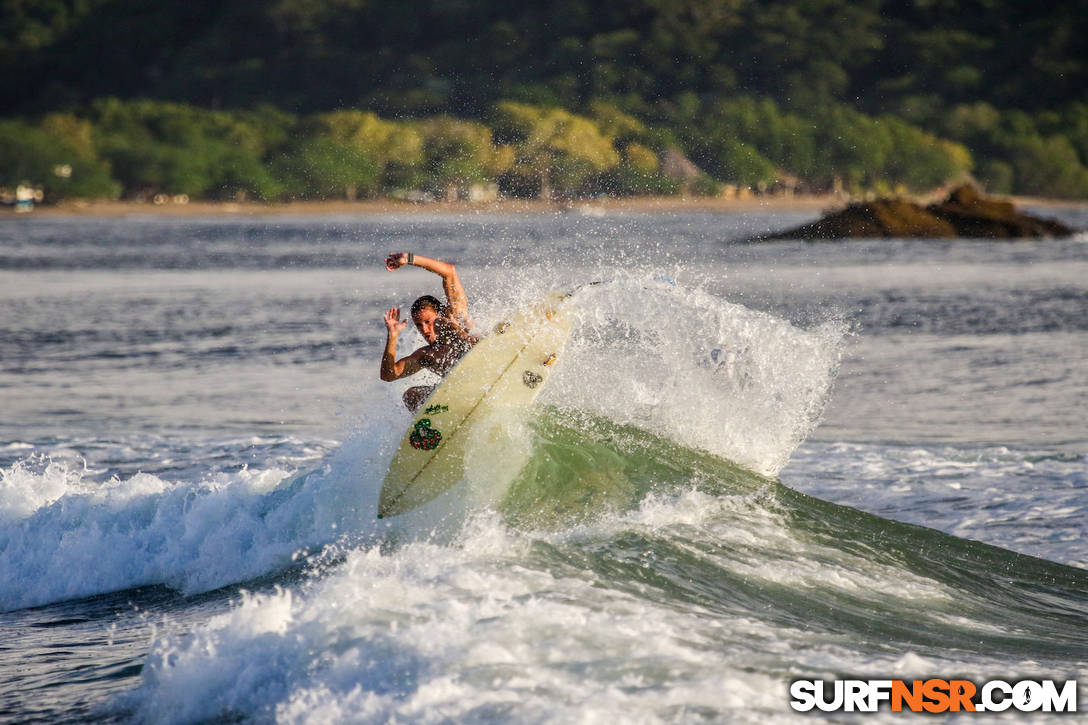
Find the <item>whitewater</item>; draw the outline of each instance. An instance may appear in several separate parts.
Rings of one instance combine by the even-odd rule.
[[[950,677],[1088,680],[1088,365],[1088,265],[1083,240],[1005,243],[875,240],[840,244],[743,244],[752,234],[809,220],[791,213],[577,214],[453,214],[319,217],[22,219],[0,226],[0,396],[0,719],[24,722],[792,722],[788,688],[793,679]],[[575,331],[549,386],[523,414],[481,421],[473,430],[464,478],[446,494],[405,516],[378,521],[376,501],[387,464],[411,418],[399,403],[404,384],[377,381],[385,309],[441,287],[423,270],[384,271],[384,254],[405,249],[457,262],[480,330],[551,290],[574,291]],[[1046,211],[1085,229],[1088,211],[1072,208]]]

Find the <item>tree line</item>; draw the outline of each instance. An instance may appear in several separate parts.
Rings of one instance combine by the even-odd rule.
[[[55,150],[58,138],[80,154],[64,184],[50,179],[58,194],[107,177],[119,193],[138,194],[151,187],[201,189],[195,196],[313,197],[319,193],[373,195],[392,188],[442,186],[451,168],[465,167],[460,176],[492,179],[517,192],[670,193],[678,181],[651,168],[667,147],[683,152],[705,172],[696,186],[710,192],[716,183],[761,187],[792,179],[817,191],[837,179],[851,189],[922,188],[969,171],[993,191],[1088,198],[1088,61],[1082,39],[1088,32],[1088,7],[1081,3],[1022,3],[1011,0],[533,0],[521,3],[408,0],[398,4],[359,0],[199,0],[165,4],[142,0],[19,0],[0,13],[0,98],[6,100],[0,152],[10,158],[11,137]],[[335,114],[370,113],[375,127],[416,139],[398,160],[357,133],[350,142]],[[536,125],[596,129],[612,146],[611,154],[591,150],[599,140],[583,133],[586,153],[574,154],[560,142],[533,146],[525,115]],[[491,132],[490,161],[449,150]],[[638,130],[608,126],[607,115],[641,126]],[[355,160],[358,178],[346,183],[341,169]],[[436,142],[440,127],[462,140]],[[11,162],[0,159],[6,184]]]
[[[701,108],[678,106],[674,125],[651,125],[607,102],[593,102],[581,115],[556,107],[509,101],[498,102],[482,121],[442,115],[402,120],[383,118],[371,111],[341,110],[299,116],[266,106],[250,110],[211,110],[167,101],[102,99],[78,113],[51,113],[34,120],[0,120],[0,186],[27,183],[43,188],[47,200],[105,197],[148,198],[160,194],[207,199],[247,199],[269,201],[373,198],[410,190],[439,198],[463,198],[474,184],[494,184],[510,196],[557,198],[720,193],[725,184],[766,191],[787,182],[792,190],[827,191],[838,185],[850,192],[925,190],[967,173],[973,164],[969,150],[891,117],[870,117],[843,107],[817,121],[785,112],[770,101],[743,97]],[[690,162],[679,174],[666,166],[669,155]]]

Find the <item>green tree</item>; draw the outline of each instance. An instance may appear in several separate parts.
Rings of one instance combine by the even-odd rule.
[[[43,189],[47,202],[68,198],[111,198],[119,195],[120,187],[111,177],[108,164],[95,157],[91,150],[65,136],[22,121],[0,120],[0,186],[12,188],[25,183]]]
[[[1033,137],[1015,140],[1010,145],[1009,149],[1014,181],[1014,192],[1022,194],[1059,197],[1088,197],[1088,169],[1081,163],[1075,148],[1067,138],[1056,135],[1048,137]]]
[[[592,175],[613,167],[619,163],[620,158],[611,141],[591,120],[557,108],[541,107],[507,101],[497,105],[495,111],[496,130],[500,138],[514,146],[516,157],[511,172],[517,178],[513,181],[515,188],[534,189],[540,198],[549,199],[556,192],[564,196],[576,195]]]
[[[1064,111],[1058,126],[1067,136],[1076,149],[1081,163],[1088,164],[1088,102],[1075,102],[1067,107]]]
[[[380,164],[358,145],[325,136],[312,136],[304,139],[283,152],[273,163],[276,174],[286,190],[286,195],[295,198],[324,200],[338,198],[351,200],[376,194],[379,188]]]
[[[728,134],[707,137],[705,144],[694,157],[699,166],[709,173],[716,180],[744,187],[765,187],[773,182],[778,176],[775,166],[754,147]]]
[[[444,116],[419,121],[415,127],[423,140],[423,154],[427,188],[440,196],[453,196],[461,191],[461,187],[477,182],[496,179],[514,164],[514,150],[510,146],[494,144],[491,130],[479,123]]]
[[[261,161],[266,148],[261,130],[225,112],[209,111],[179,104],[150,101],[121,102],[114,98],[94,103],[91,110],[91,119],[95,127],[95,144],[101,156],[109,161],[130,196],[156,193],[185,194],[194,197],[238,197],[251,195],[258,198],[272,198],[280,192],[279,186]]]
[[[328,136],[331,140],[346,146],[353,146],[362,154],[377,164],[383,186],[388,187],[414,187],[423,183],[425,177],[422,165],[424,161],[423,138],[411,123],[385,120],[373,113],[355,110],[344,110],[313,116],[306,124],[312,133]]]

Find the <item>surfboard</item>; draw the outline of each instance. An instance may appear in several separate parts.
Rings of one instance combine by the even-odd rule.
[[[430,501],[458,482],[463,475],[466,444],[472,424],[499,409],[527,406],[536,398],[553,372],[573,326],[573,315],[568,294],[552,293],[500,323],[464,356],[420,407],[392,459],[379,496],[378,517],[383,518],[404,513]]]

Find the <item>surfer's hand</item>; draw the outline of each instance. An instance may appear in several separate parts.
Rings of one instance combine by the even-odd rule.
[[[401,252],[397,253],[392,253],[388,255],[385,264],[386,270],[393,271],[407,264],[409,257],[408,253]]]
[[[390,335],[397,334],[407,326],[407,321],[400,320],[400,309],[397,307],[392,307],[384,314],[384,320]]]

